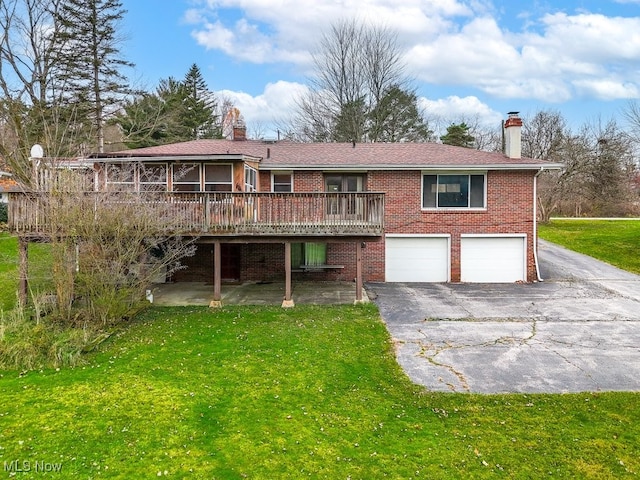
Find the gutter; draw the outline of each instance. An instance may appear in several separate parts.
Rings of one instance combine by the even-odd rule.
[[[272,163],[266,164],[262,163],[260,167],[261,170],[270,171],[281,171],[288,170],[303,171],[307,170],[338,171],[344,171],[348,172],[357,171],[374,171],[378,170],[393,171],[414,171],[418,170],[423,171],[445,172],[449,171],[454,172],[460,171],[465,172],[473,171],[484,172],[491,170],[534,170],[543,169],[548,170],[561,168],[561,164],[501,164],[463,164],[459,165],[443,164],[434,165],[420,164],[405,164],[401,165],[385,164],[351,164],[347,165],[325,164],[320,163],[311,165],[305,164],[289,164],[285,163],[279,164]]]
[[[542,174],[545,169],[544,167],[540,167],[540,170],[536,173],[534,177],[533,200],[533,234],[534,240],[533,247],[534,261],[536,269],[537,280],[541,282],[545,280],[541,276],[540,272],[538,256],[538,245],[537,222],[537,180],[539,175]]]

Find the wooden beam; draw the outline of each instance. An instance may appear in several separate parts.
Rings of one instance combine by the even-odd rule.
[[[292,299],[292,283],[291,279],[292,275],[291,260],[291,242],[284,242],[285,252],[285,294],[282,305],[283,308],[289,308],[294,306],[294,302]]]
[[[363,290],[362,267],[362,251],[364,242],[357,242],[356,245],[356,294],[355,303],[363,303]]]
[[[26,306],[28,298],[28,241],[24,237],[20,236],[18,240],[19,242],[19,295],[18,293],[20,307]]]
[[[214,280],[213,278],[214,290],[214,296],[209,306],[213,308],[220,307],[222,306],[221,295],[221,245],[220,241],[215,241],[213,245],[214,249],[213,270]]]

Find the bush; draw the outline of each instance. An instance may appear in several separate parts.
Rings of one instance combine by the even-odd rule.
[[[0,224],[9,222],[8,221],[8,207],[6,203],[0,203]]]
[[[83,363],[83,353],[90,351],[110,336],[108,332],[97,330],[89,326],[81,328],[73,328],[50,321],[47,317],[41,318],[41,312],[18,308],[14,310],[0,313],[0,369],[11,369],[30,370],[42,368],[53,368],[67,366],[76,366]]]

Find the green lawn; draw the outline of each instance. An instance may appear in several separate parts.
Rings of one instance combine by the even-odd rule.
[[[0,233],[0,310],[6,310],[12,308],[15,303],[18,284],[17,249],[17,239],[6,233]]]
[[[0,232],[0,310],[8,310],[14,307],[17,301],[18,279],[18,245],[17,238],[6,233]],[[49,267],[49,245],[41,243],[30,243],[28,253],[29,263],[28,268],[31,288],[34,293],[50,287],[50,279],[47,270]]]
[[[300,478],[355,479],[577,478],[600,479],[636,478],[640,471],[640,393],[589,393],[565,395],[479,395],[430,393],[410,382],[396,363],[390,338],[374,305],[322,307],[297,305],[293,310],[276,307],[156,308],[147,310],[86,358],[85,366],[28,372],[0,371],[0,478],[86,478],[296,479]],[[4,255],[0,275],[0,293],[16,287],[15,240],[0,235],[0,252]],[[46,246],[34,245],[33,259],[46,259]],[[544,233],[555,231],[555,222]]]
[[[588,255],[634,273],[640,274],[640,220],[554,220],[548,224],[539,224],[539,237],[564,246],[568,248]]]
[[[640,473],[640,395],[629,393],[589,393],[569,395],[480,395],[429,393],[411,384],[395,362],[392,345],[375,306],[298,306],[294,309],[237,307],[211,311],[206,308],[154,308],[141,315],[128,329],[113,337],[83,368],[26,372],[4,372],[0,380],[0,464],[10,469],[12,460],[26,461],[35,479],[35,461],[61,465],[62,471],[45,478],[173,478],[232,479],[325,478],[329,479],[428,478],[630,478]]]

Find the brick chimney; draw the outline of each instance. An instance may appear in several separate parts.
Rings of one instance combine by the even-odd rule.
[[[246,126],[239,124],[233,126],[233,140],[236,141],[242,141],[246,140]]]
[[[518,159],[521,158],[521,130],[523,123],[517,114],[520,112],[508,112],[509,117],[504,124],[505,146],[505,154],[510,158]]]

